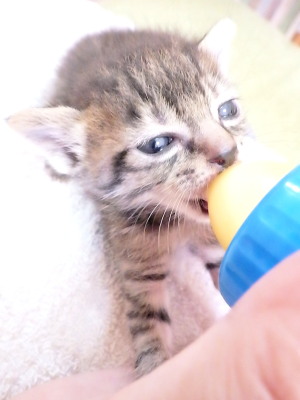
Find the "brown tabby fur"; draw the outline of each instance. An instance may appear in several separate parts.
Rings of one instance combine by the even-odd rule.
[[[200,206],[199,199],[205,199],[207,186],[211,179],[237,158],[236,148],[248,133],[241,109],[235,119],[221,120],[218,115],[218,106],[236,96],[235,90],[224,76],[216,59],[205,47],[198,46],[198,41],[189,41],[175,34],[150,31],[111,32],[86,38],[73,49],[64,61],[58,73],[58,79],[49,102],[50,109],[32,110],[30,116],[23,114],[12,118],[11,123],[39,141],[44,142],[50,153],[62,153],[67,166],[63,172],[48,160],[48,164],[56,173],[79,181],[96,202],[102,217],[102,229],[108,265],[118,268],[122,275],[124,298],[126,302],[129,327],[136,352],[136,368],[138,376],[147,373],[169,357],[172,347],[172,322],[169,315],[165,279],[169,273],[169,260],[179,248],[186,247],[203,254],[203,249],[211,250],[211,256],[202,259],[211,268],[219,259],[221,254],[211,231],[208,217]],[[139,149],[150,140],[161,136],[171,136],[174,140],[165,150],[154,154],[146,154]],[[223,154],[231,155],[223,160]]]

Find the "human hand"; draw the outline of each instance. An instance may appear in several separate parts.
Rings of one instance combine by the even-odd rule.
[[[133,379],[128,370],[101,371],[91,374],[81,375],[52,382],[30,391],[16,398],[15,400],[57,400],[62,398],[66,400],[138,400],[181,400],[187,398],[191,400],[203,399],[208,400],[300,400],[300,320],[299,316],[300,304],[300,250],[282,262],[252,287],[233,308],[228,315],[210,329],[189,347],[151,373],[116,393],[122,387]]]
[[[300,250],[282,262],[258,282],[236,305],[227,316],[181,353],[149,375],[129,386],[115,396],[112,400],[149,400],[157,399],[172,400],[193,399],[218,400],[300,400],[300,320],[299,316],[300,306]]]

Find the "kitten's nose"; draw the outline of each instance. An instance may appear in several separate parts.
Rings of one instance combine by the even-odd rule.
[[[236,159],[237,151],[237,146],[234,146],[228,151],[222,153],[210,159],[209,160],[210,163],[214,163],[226,168],[233,164]]]

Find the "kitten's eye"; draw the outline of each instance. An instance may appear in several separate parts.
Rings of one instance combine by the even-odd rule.
[[[174,138],[170,136],[160,136],[162,137],[157,137],[152,139],[144,144],[138,146],[138,149],[143,152],[147,154],[155,154],[162,151],[173,142]]]
[[[228,100],[219,107],[218,110],[219,118],[223,120],[231,119],[235,118],[238,114],[238,107],[235,101],[233,100]]]

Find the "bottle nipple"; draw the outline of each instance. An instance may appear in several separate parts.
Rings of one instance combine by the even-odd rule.
[[[286,163],[270,161],[260,161],[258,162],[248,162],[235,164],[226,169],[213,180],[208,189],[208,206],[210,219],[213,231],[222,247],[226,250],[230,243],[240,227],[251,212],[265,195],[291,170],[291,166]]]

